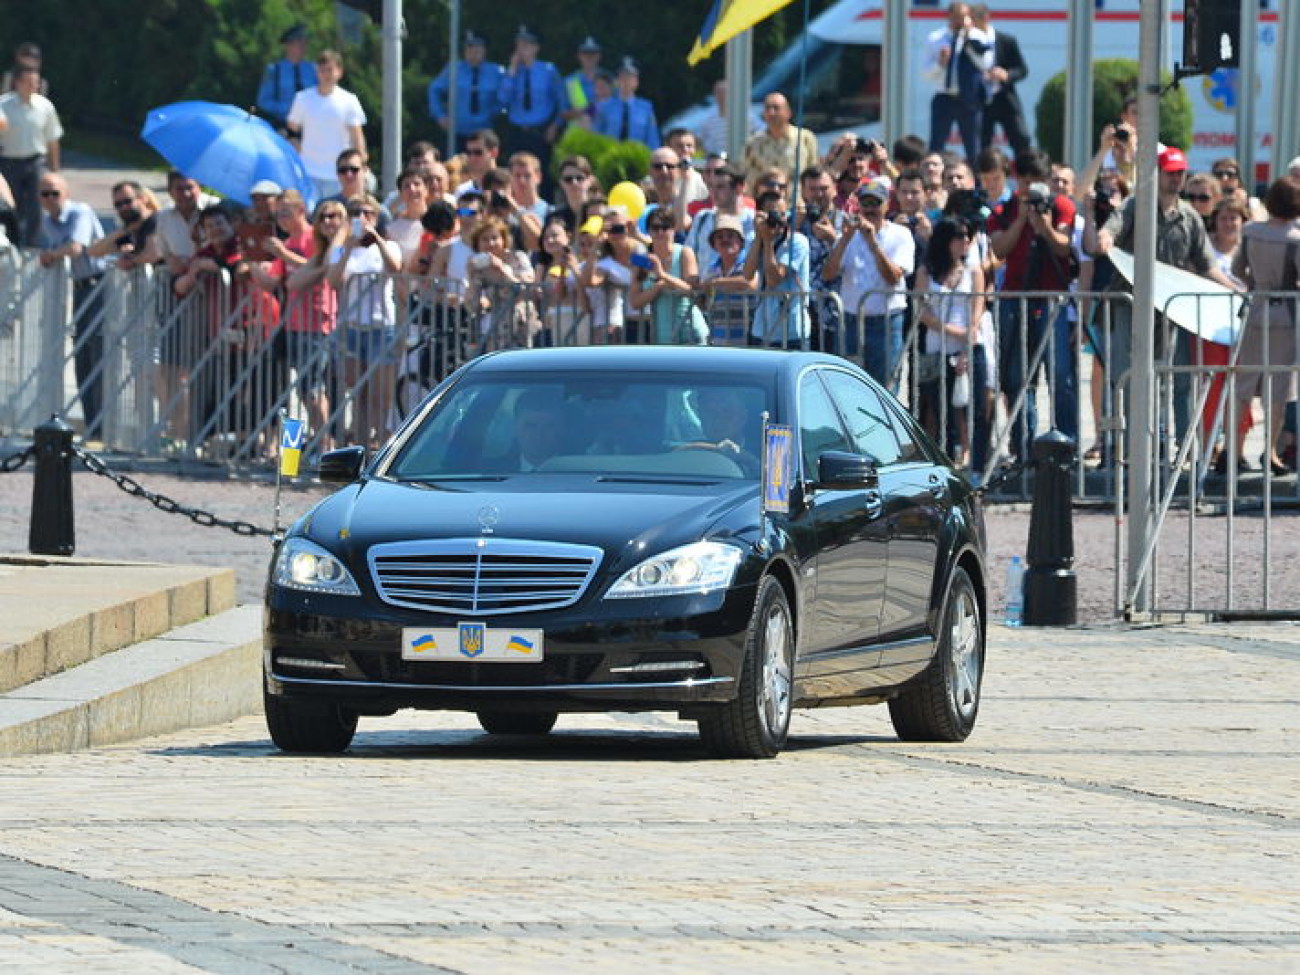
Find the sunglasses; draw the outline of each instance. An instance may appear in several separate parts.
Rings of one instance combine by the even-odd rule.
[[[764,180],[758,185],[771,189],[780,190],[784,190],[788,187],[788,183],[772,180]]]
[[[1214,198],[1209,194],[1195,194],[1189,193],[1187,194],[1182,194],[1184,199],[1195,202],[1209,202]]]
[[[562,181],[568,183],[578,183],[585,182],[588,178],[587,174],[575,173],[572,173],[562,176]]]
[[[487,150],[482,148],[470,148],[465,150],[465,155],[477,156],[487,155]]]
[[[115,209],[121,209],[133,205],[136,201],[133,199],[127,199],[113,200],[112,204]]]
[[[51,189],[41,190],[39,192],[40,197],[49,198],[58,197],[62,195],[62,191]]]
[[[457,215],[461,217],[471,217],[479,215],[481,211],[476,208],[457,208]]]
[[[860,207],[869,207],[871,208],[883,206],[883,201],[876,197],[872,196],[860,196],[858,199]]]
[[[651,168],[657,170],[670,170],[678,167],[678,164],[660,161],[651,162]]]
[[[621,235],[626,233],[628,229],[626,225],[618,224],[620,225],[607,225],[605,229],[610,235]]]
[[[348,208],[348,214],[353,217],[362,216],[376,216],[377,212],[374,208]]]
[[[1214,176],[1221,179],[1227,178],[1231,178],[1235,179],[1239,177],[1239,171],[1228,169],[1216,170],[1212,171]]]

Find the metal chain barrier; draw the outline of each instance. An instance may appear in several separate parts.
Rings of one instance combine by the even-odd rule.
[[[34,455],[34,447],[29,447],[24,450],[12,454],[0,460],[0,473],[9,473],[19,470]]]
[[[164,495],[150,491],[129,476],[112,470],[96,455],[74,444],[73,452],[89,471],[113,481],[120,489],[132,496],[142,498],[163,512],[183,515],[199,526],[225,528],[239,535],[253,537],[257,536],[274,537],[274,531],[240,520],[225,519],[206,511],[186,506]]]

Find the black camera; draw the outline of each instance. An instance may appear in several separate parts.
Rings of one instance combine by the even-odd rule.
[[[825,212],[820,207],[808,205],[805,211],[806,220],[808,224],[815,224],[821,219]]]
[[[492,191],[490,198],[490,206],[495,209],[511,208],[511,203],[510,199],[499,191]]]
[[[1055,197],[1047,183],[1035,182],[1028,185],[1026,200],[1026,204],[1033,210],[1041,214],[1048,214],[1052,209]]]
[[[855,148],[855,152],[862,154],[873,154],[881,144],[875,140],[870,140],[859,138],[856,143]]]
[[[1100,226],[1114,210],[1110,191],[1098,186],[1094,191],[1094,208],[1095,222]]]
[[[1128,129],[1117,127],[1114,131],[1114,137],[1116,141],[1127,143],[1130,138],[1130,133]]]
[[[787,226],[786,216],[782,211],[775,209],[764,211],[763,215],[765,221],[774,231],[783,232]]]
[[[962,221],[973,235],[985,230],[987,221],[992,211],[988,204],[987,194],[981,189],[957,189],[950,193],[943,211],[945,215],[953,216]]]

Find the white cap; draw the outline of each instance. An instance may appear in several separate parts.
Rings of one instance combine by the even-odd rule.
[[[283,192],[282,188],[272,180],[264,179],[255,183],[250,190],[250,196],[262,195],[271,196],[280,196]]]

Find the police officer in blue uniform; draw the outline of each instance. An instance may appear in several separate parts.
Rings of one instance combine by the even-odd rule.
[[[580,44],[577,50],[580,69],[564,78],[565,102],[564,117],[568,123],[589,127],[593,123],[597,104],[595,84],[599,73],[602,48],[593,36],[588,35]]]
[[[565,102],[562,77],[553,63],[537,60],[540,43],[540,37],[526,26],[521,25],[515,39],[515,49],[501,88],[501,100],[506,112],[507,122],[505,137],[507,156],[517,151],[531,152],[539,158],[544,176],[543,195],[549,195],[549,165],[552,144],[556,138]]]
[[[307,31],[303,24],[295,24],[283,33],[280,38],[284,53],[283,58],[267,66],[257,94],[256,103],[270,122],[281,131],[285,129],[286,119],[297,91],[316,86],[317,80],[315,65],[305,58],[306,52]]]
[[[648,100],[635,96],[639,83],[639,67],[632,57],[624,57],[619,65],[616,79],[617,95],[599,106],[594,129],[601,134],[625,141],[639,141],[652,150],[660,146],[660,135],[653,106]]]
[[[467,31],[464,38],[463,59],[457,67],[457,90],[455,128],[455,147],[457,152],[464,151],[466,139],[473,133],[494,127],[501,109],[500,90],[505,71],[501,65],[486,60],[486,39],[472,31]],[[446,68],[428,86],[428,103],[430,116],[446,131],[449,127],[448,100],[450,81],[450,69]]]

